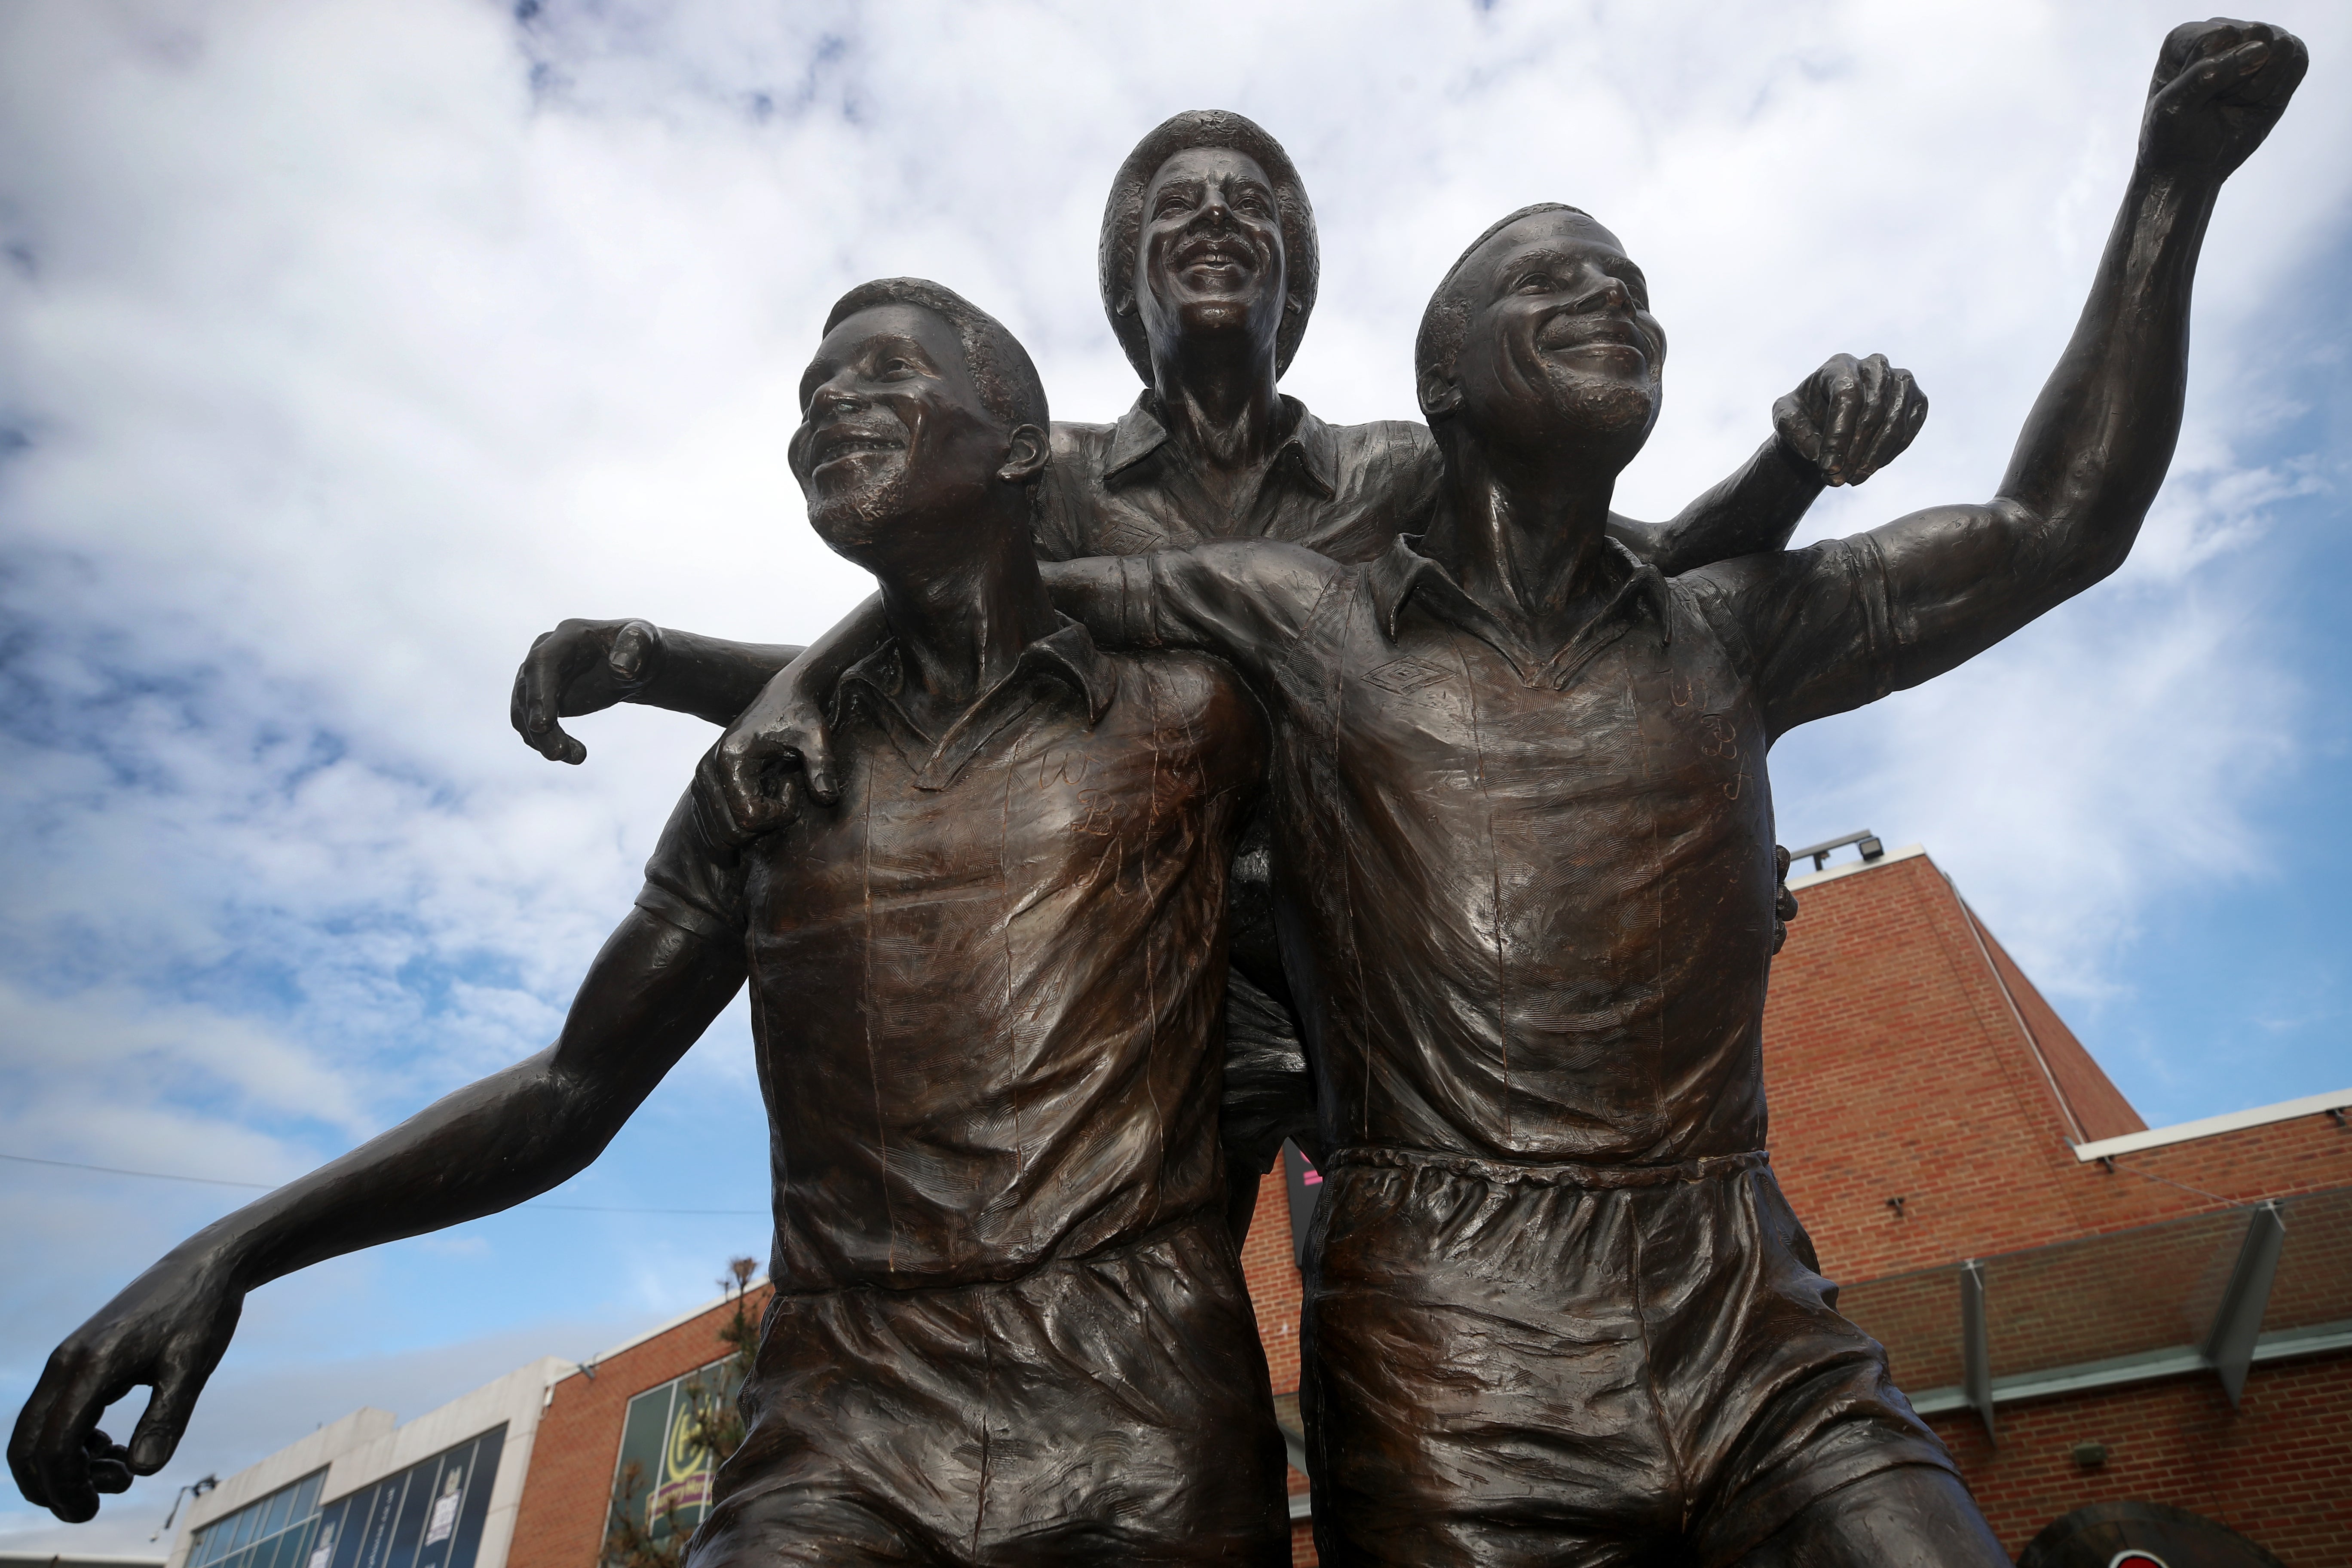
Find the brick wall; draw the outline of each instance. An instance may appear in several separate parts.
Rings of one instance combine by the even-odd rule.
[[[1243,1264],[1282,1418],[1296,1430],[1299,1429],[1296,1394],[1299,1379],[1297,1326],[1301,1302],[1301,1277],[1296,1266],[1287,1194],[1280,1160],[1262,1180],[1250,1230],[1243,1250]],[[1318,1563],[1308,1523],[1293,1526],[1292,1554],[1294,1568]],[[1289,1491],[1296,1496],[1307,1490],[1307,1478],[1294,1468],[1288,1474]]]
[[[1801,911],[1774,967],[1766,1018],[1765,1058],[1774,1168],[1833,1278],[1860,1280],[2293,1193],[2352,1185],[2352,1132],[2320,1115],[2122,1156],[2116,1170],[2075,1161],[2072,1143],[2127,1130],[2138,1119],[1924,855],[1799,889]]]
[[[593,1568],[599,1557],[628,1401],[634,1395],[694,1371],[728,1353],[718,1334],[732,1310],[730,1304],[717,1307],[598,1363],[593,1378],[578,1373],[554,1384],[534,1443],[508,1561],[509,1568]],[[764,1288],[749,1293],[753,1312],[763,1310],[769,1293]]]
[[[2039,1404],[2000,1408],[1997,1448],[1973,1415],[1957,1414],[1930,1420],[1950,1447],[2004,1547],[2014,1556],[2046,1523],[2074,1509],[2106,1500],[2151,1500],[2189,1510],[2242,1532],[2294,1568],[2339,1568],[2352,1562],[2352,1355],[2255,1368],[2243,1392],[2242,1408],[2233,1414],[2215,1378],[2201,1375]],[[2104,1465],[2089,1470],[2072,1458],[2070,1449],[2085,1441],[2103,1443],[2109,1452]]]
[[[1256,1207],[1242,1256],[1244,1275],[1255,1308],[1275,1390],[1279,1394],[1297,1390],[1298,1379],[1297,1326],[1301,1297],[1301,1279],[1295,1263],[1286,1189],[1279,1160],[1261,1181]]]
[[[1919,856],[1799,889],[1801,911],[1772,975],[1764,1044],[1774,1167],[1832,1276],[1847,1283],[1843,1307],[1886,1343],[1898,1382],[1916,1389],[1959,1382],[1958,1260],[1985,1258],[1994,1375],[2200,1342],[2226,1281],[2245,1222],[2230,1209],[2259,1199],[2352,1188],[2352,1131],[2315,1115],[2117,1157],[2114,1168],[2075,1161],[2070,1144],[2139,1129],[2137,1114],[1928,858]],[[1999,1447],[1971,1413],[1933,1418],[2011,1554],[2057,1516],[2094,1502],[2130,1499],[2183,1507],[2239,1530],[2296,1568],[2352,1564],[2352,1356],[2338,1354],[2255,1369],[2235,1414],[2210,1374],[1999,1408]],[[2265,1321],[2273,1328],[2342,1319],[2352,1287],[2352,1204],[2334,1194],[2291,1207],[2286,1258]],[[2105,1464],[2086,1470],[2069,1451],[2084,1440],[2106,1444]]]

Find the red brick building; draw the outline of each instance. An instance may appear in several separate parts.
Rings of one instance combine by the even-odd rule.
[[[2352,1134],[2342,1114],[2352,1090],[2151,1131],[1929,858],[1914,848],[1793,881],[1803,908],[1773,974],[1765,1039],[1774,1164],[1851,1316],[1887,1344],[1895,1376],[1949,1446],[2012,1555],[2058,1516],[2089,1504],[2128,1500],[2183,1508],[2238,1531],[2295,1568],[2352,1563]]]
[[[2295,1568],[2352,1563],[2352,1134],[2338,1113],[2352,1092],[2151,1131],[1928,858],[1915,847],[1794,879],[1803,908],[1775,969],[1765,1037],[1774,1164],[1850,1314],[1887,1344],[1896,1376],[1946,1440],[2012,1555],[2058,1516],[2089,1504],[2126,1499],[2181,1507],[2237,1530]],[[626,1450],[645,1472],[643,1496],[699,1500],[698,1471],[670,1443],[686,1380],[721,1356],[718,1303],[551,1384],[516,1521],[510,1568],[593,1568]],[[1278,1171],[1265,1184],[1244,1260],[1286,1423],[1297,1426],[1298,1285],[1286,1184]],[[1296,1560],[1311,1563],[1302,1476],[1293,1473]]]
[[[731,1318],[736,1303],[723,1299],[612,1349],[550,1382],[505,1568],[596,1568],[622,1481],[631,1415],[661,1405],[661,1460],[671,1458],[675,1387],[727,1356],[720,1332]],[[646,1479],[645,1492],[634,1500],[645,1519],[651,1494],[675,1479],[658,1470]],[[677,1479],[699,1478],[707,1489],[709,1465],[688,1454]],[[702,1489],[697,1489],[695,1502],[680,1510],[677,1521],[688,1529],[700,1519]],[[742,1304],[754,1313],[764,1308],[769,1293],[764,1285],[751,1286]]]

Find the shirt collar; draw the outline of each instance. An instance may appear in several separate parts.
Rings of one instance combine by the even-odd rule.
[[[1367,566],[1366,584],[1384,634],[1392,644],[1397,639],[1399,620],[1405,604],[1417,590],[1429,589],[1451,609],[1469,613],[1481,622],[1490,619],[1440,563],[1418,552],[1418,536],[1398,536],[1388,550]],[[1672,642],[1665,581],[1654,566],[1643,562],[1616,538],[1604,536],[1600,563],[1603,584],[1613,592],[1591,625],[1597,628],[1633,605],[1646,605],[1656,622],[1662,641]],[[1581,632],[1570,641],[1570,647],[1585,638]]]
[[[1085,626],[1066,616],[1056,616],[1062,623],[1056,631],[1026,646],[1016,666],[1016,675],[1025,671],[1055,675],[1085,699],[1089,728],[1097,723],[1117,695],[1117,675]]]
[[[1435,561],[1421,554],[1407,536],[1400,535],[1367,568],[1367,585],[1383,632],[1391,642],[1396,641],[1398,619],[1405,601],[1426,575],[1452,581]]]
[[[1118,691],[1115,673],[1082,624],[1059,615],[1057,630],[1025,645],[1009,674],[975,702],[955,727],[961,727],[998,694],[1037,675],[1056,679],[1084,699],[1089,729],[1099,721]],[[903,721],[906,717],[898,701],[905,679],[900,644],[894,636],[842,674],[835,690],[835,710],[837,719],[854,689],[877,696]]]
[[[1337,449],[1329,426],[1309,412],[1298,399],[1283,394],[1280,400],[1288,431],[1275,453],[1274,463],[1289,466],[1315,492],[1327,500],[1337,494]],[[1148,387],[1115,425],[1104,468],[1104,479],[1109,481],[1155,453],[1170,437],[1160,415],[1157,394]]]

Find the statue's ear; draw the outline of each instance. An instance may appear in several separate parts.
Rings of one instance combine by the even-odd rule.
[[[1050,440],[1046,431],[1034,424],[1023,424],[1009,435],[1007,458],[996,472],[1000,479],[1012,483],[1025,483],[1041,475],[1051,457]]]
[[[1425,367],[1417,373],[1417,393],[1421,408],[1425,417],[1433,420],[1449,416],[1458,408],[1462,400],[1462,390],[1451,374],[1451,367]]]
[[[1136,314],[1138,308],[1136,295],[1131,288],[1121,290],[1115,300],[1113,311],[1116,315],[1123,317]]]

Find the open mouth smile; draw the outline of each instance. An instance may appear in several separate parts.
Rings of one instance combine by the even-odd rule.
[[[811,472],[812,477],[835,463],[870,453],[903,450],[905,444],[903,440],[854,429],[822,432],[810,442]]]
[[[1229,242],[1209,239],[1192,242],[1180,249],[1177,258],[1178,268],[1188,270],[1197,268],[1228,268],[1246,272],[1255,267],[1255,258],[1246,250],[1232,246]]]
[[[1593,348],[1622,348],[1635,352],[1646,360],[1654,353],[1654,344],[1633,323],[1605,316],[1578,315],[1554,318],[1537,331],[1535,347],[1543,353]]]

